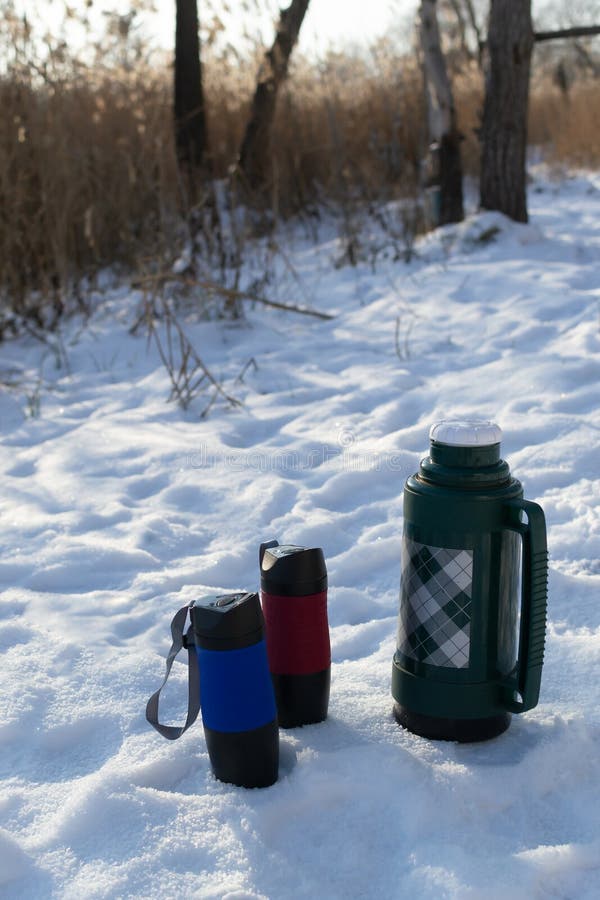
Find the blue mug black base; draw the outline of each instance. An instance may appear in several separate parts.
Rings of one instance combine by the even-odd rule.
[[[330,690],[330,667],[324,670],[312,673],[295,675],[272,673],[272,677],[280,727],[287,729],[320,722],[326,719],[327,715]]]
[[[204,726],[205,737],[212,769],[215,776],[220,781],[247,788],[256,788],[267,787],[275,783],[278,776],[279,754],[278,724],[275,720],[257,728],[240,732],[225,732],[213,730]]]
[[[395,702],[393,710],[396,721],[407,730],[422,737],[434,740],[443,740],[467,743],[484,741],[496,737],[508,729],[511,719],[511,714],[505,713],[485,718],[469,719],[462,719],[426,716],[409,710]]]

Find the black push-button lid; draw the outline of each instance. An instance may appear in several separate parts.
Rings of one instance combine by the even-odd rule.
[[[258,594],[253,592],[235,592],[230,594],[205,596],[195,601],[190,611],[196,645],[208,649],[232,649],[250,644],[261,639],[263,635],[263,617]]]
[[[259,556],[261,572],[261,589],[267,593],[291,596],[304,596],[324,592],[327,588],[327,571],[322,548],[305,548],[301,546],[288,544],[279,545],[277,541],[270,541],[261,544]]]

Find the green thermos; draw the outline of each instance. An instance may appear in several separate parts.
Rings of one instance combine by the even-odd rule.
[[[521,483],[511,476],[508,464],[500,458],[501,429],[492,422],[443,422],[430,428],[430,455],[421,461],[419,472],[407,479],[404,491],[404,522],[398,640],[393,663],[392,686],[395,718],[406,729],[428,738],[464,741],[486,740],[503,732],[510,724],[510,715],[536,707],[540,688],[546,624],[547,580],[547,545],[544,513],[538,504],[524,500]]]

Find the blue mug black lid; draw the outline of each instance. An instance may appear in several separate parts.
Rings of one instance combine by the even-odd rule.
[[[263,618],[258,593],[241,591],[227,594],[210,595],[199,598],[190,608],[190,614],[195,645],[207,649],[232,649],[253,643],[263,638]]]
[[[265,593],[292,596],[302,596],[320,593],[327,590],[327,571],[322,548],[308,548],[291,544],[279,545],[276,539],[260,544],[259,556],[261,575],[261,588]]]

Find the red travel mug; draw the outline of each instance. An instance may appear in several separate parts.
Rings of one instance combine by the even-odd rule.
[[[280,544],[276,541],[269,541],[260,545],[261,596],[265,625],[268,660],[274,688],[280,727],[289,728],[322,721],[327,717],[330,687],[331,654],[327,613],[327,572],[322,549]]]

